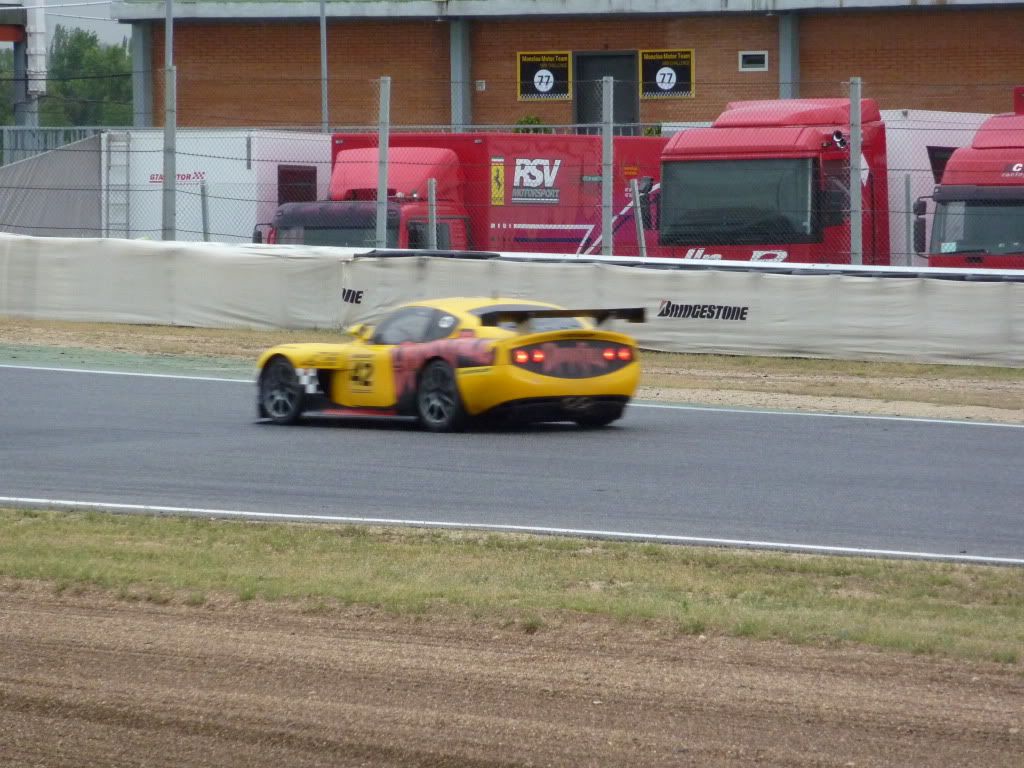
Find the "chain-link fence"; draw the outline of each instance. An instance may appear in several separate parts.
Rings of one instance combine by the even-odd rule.
[[[176,239],[264,242],[675,258],[1024,269],[1024,113],[989,119],[994,111],[1014,111],[1012,84],[975,85],[957,89],[868,82],[800,83],[801,99],[774,99],[762,82],[642,82],[576,78],[569,89],[547,98],[522,97],[522,83],[395,80],[331,81],[329,101],[321,101],[320,80],[282,81],[259,71],[244,82],[190,75],[178,83],[174,202]],[[63,129],[5,129],[0,185],[0,230],[38,235],[160,238],[166,199],[163,187],[163,128],[84,129],[79,137]],[[159,76],[151,101],[163,104]],[[860,102],[851,100],[851,84],[861,92]],[[30,158],[33,140],[44,152]],[[971,104],[996,108],[973,112]]]

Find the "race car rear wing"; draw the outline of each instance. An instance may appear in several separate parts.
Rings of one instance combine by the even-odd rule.
[[[493,310],[478,312],[482,326],[496,326],[502,323],[511,322],[521,326],[533,319],[546,318],[567,318],[584,317],[592,319],[599,326],[611,319],[619,319],[634,323],[645,322],[645,311],[644,307],[615,308],[559,309],[539,307],[535,309],[507,309],[497,308]]]

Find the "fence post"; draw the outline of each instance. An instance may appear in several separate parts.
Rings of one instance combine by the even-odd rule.
[[[325,0],[319,1],[320,46],[321,102],[321,111],[322,115],[321,126],[322,132],[327,133],[329,129],[328,90],[327,34]]]
[[[201,211],[202,234],[204,242],[208,242],[210,238],[209,213],[208,194],[207,182],[203,180],[200,185]]]
[[[639,185],[635,177],[630,180],[630,185],[632,197],[636,234],[638,245],[638,254],[640,258],[646,259],[647,255],[643,215],[640,198]]]
[[[613,255],[613,122],[613,94],[614,78],[605,75],[602,79],[602,255],[609,256]]]
[[[173,63],[173,0],[166,0],[165,41],[165,92],[164,121],[163,179],[162,192],[162,240],[176,240],[176,72]]]
[[[904,174],[904,219],[905,235],[904,240],[905,254],[905,264],[908,266],[912,265],[914,256],[913,235],[913,216],[912,183],[910,173]]]
[[[851,77],[849,87],[850,109],[850,166],[849,181],[851,210],[850,215],[850,263],[858,265],[863,264],[863,206],[861,174],[862,140],[861,77]]]
[[[379,111],[378,134],[378,175],[376,217],[376,247],[382,249],[387,247],[388,178],[388,158],[390,118],[390,93],[391,79],[388,75],[380,78]]]
[[[437,201],[436,194],[437,183],[436,178],[430,178],[428,181],[427,191],[428,195],[428,222],[427,245],[430,250],[437,250],[438,246],[437,241]]]

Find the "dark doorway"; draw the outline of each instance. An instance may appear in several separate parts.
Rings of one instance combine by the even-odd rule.
[[[574,105],[575,123],[593,125],[580,127],[580,132],[599,133],[602,119],[602,77],[611,76],[615,81],[613,92],[613,120],[618,134],[635,134],[639,132],[639,104],[637,58],[635,53],[579,53],[574,56]]]
[[[293,202],[312,202],[317,200],[317,166],[279,165],[278,170],[278,205]]]

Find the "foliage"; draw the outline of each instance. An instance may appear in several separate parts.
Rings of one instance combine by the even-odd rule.
[[[130,600],[209,607],[228,601],[293,600],[319,614],[343,605],[366,605],[406,615],[460,613],[508,623],[528,635],[542,632],[565,612],[610,617],[624,623],[657,625],[682,634],[712,634],[830,646],[850,644],[1020,665],[1024,651],[1024,601],[1018,568],[792,554],[468,532],[359,526],[295,525],[34,510],[0,510],[0,588],[21,580],[47,581],[62,590],[104,589]]]
[[[0,124],[5,125],[14,124],[14,89],[13,76],[14,72],[13,59],[13,50],[9,47],[0,51]]]
[[[529,115],[521,118],[516,122],[516,126],[528,126],[526,127],[517,127],[515,130],[516,133],[553,133],[552,129],[545,127],[542,119],[534,115]]]
[[[39,125],[56,127],[94,125],[131,126],[133,116],[130,56],[127,41],[114,45],[101,44],[96,33],[76,28],[70,29],[57,25],[49,47],[47,91],[40,101]],[[9,125],[14,123],[14,66],[13,51],[9,49],[0,52],[0,123]]]

